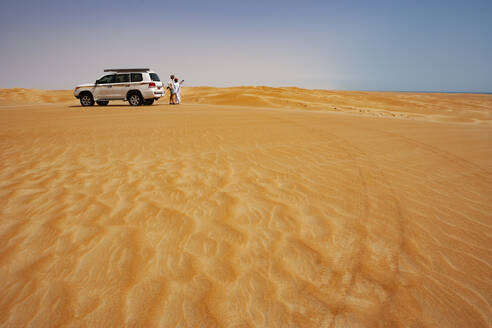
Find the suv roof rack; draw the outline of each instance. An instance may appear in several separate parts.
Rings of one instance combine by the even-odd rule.
[[[115,69],[104,69],[104,72],[147,72],[151,70],[148,68],[117,68]]]

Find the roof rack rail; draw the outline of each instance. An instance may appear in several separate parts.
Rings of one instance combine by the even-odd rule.
[[[151,70],[148,68],[117,68],[115,69],[104,69],[104,72],[147,72]]]

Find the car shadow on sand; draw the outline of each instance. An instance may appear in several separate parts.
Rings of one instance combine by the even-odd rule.
[[[110,104],[102,106],[96,105],[92,106],[72,105],[68,106],[68,108],[78,108],[97,109],[102,109],[111,107],[118,108],[148,108],[164,106],[170,106],[170,104],[158,104],[148,105],[136,106],[121,104],[108,105]]]
[[[100,108],[117,107],[138,107],[136,106],[134,106],[122,104],[109,105],[108,103],[108,105],[100,106],[96,105],[92,106],[72,105],[68,106],[70,108]],[[139,107],[143,107],[144,106],[137,106]]]

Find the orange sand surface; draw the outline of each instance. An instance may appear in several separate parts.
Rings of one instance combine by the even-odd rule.
[[[165,100],[137,108],[118,102],[113,106],[82,108],[69,92],[16,89],[0,90],[0,327],[8,327],[376,327],[491,327],[492,319],[492,95],[351,92],[258,87],[233,88],[184,88],[182,106],[168,106]]]

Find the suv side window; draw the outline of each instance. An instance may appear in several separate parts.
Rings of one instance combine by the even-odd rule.
[[[116,82],[114,83],[125,83],[130,82],[130,75],[128,74],[117,74],[116,77]]]
[[[102,84],[115,83],[115,81],[116,75],[114,74],[110,75],[106,75],[101,78],[98,80],[98,84]]]
[[[143,81],[143,78],[141,73],[131,73],[131,82],[139,82]]]

